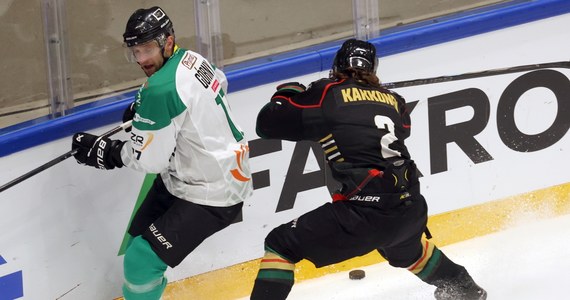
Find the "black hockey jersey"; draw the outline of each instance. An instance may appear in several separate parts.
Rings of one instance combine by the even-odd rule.
[[[327,78],[311,83],[308,90],[298,93],[276,93],[268,104],[260,111],[257,121],[257,132],[260,137],[296,141],[304,140],[317,141],[322,145],[328,162],[348,162],[359,165],[383,169],[387,162],[410,158],[408,151],[403,142],[410,135],[410,117],[403,98],[394,92],[378,87],[374,87],[353,79],[334,81]]]

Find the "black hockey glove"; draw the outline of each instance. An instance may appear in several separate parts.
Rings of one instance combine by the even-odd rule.
[[[108,138],[103,137],[98,140],[97,136],[87,133],[82,132],[74,134],[72,142],[72,150],[77,150],[74,156],[78,163],[105,170],[124,167],[120,155],[122,147],[125,142],[116,140],[111,140]]]
[[[302,84],[298,82],[289,82],[278,85],[276,88],[277,90],[272,97],[272,99],[277,96],[279,96],[290,97],[305,91],[306,87]]]
[[[136,111],[135,108],[135,102],[132,102],[125,110],[123,114],[122,121],[124,123],[129,121],[133,119]],[[130,132],[132,127],[124,128],[125,132]]]

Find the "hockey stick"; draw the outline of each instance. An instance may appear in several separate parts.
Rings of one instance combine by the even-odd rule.
[[[570,68],[570,61],[561,61],[557,62],[534,64],[517,66],[513,67],[494,69],[483,71],[473,72],[456,75],[443,76],[428,78],[409,80],[382,84],[383,87],[389,89],[407,87],[454,81],[461,80],[484,77],[514,73],[549,68]]]
[[[69,158],[78,152],[75,150],[71,150],[66,153],[59,156],[21,176],[1,186],[0,187],[0,193],[7,189],[35,175],[53,166]],[[128,121],[106,132],[99,136],[95,143],[104,137],[108,137],[113,135],[131,126],[132,121]]]

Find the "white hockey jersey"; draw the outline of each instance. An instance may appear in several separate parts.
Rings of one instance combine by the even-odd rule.
[[[221,207],[227,207],[241,202],[252,194],[252,180],[248,161],[249,149],[243,133],[234,120],[226,98],[227,82],[226,75],[197,53],[177,47],[174,53],[160,70],[148,78],[137,94],[131,139],[122,149],[121,156],[124,164],[130,168],[148,173],[159,173],[170,193],[182,199],[198,204]]]

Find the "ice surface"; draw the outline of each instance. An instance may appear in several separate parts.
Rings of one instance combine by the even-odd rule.
[[[567,273],[570,268],[570,214],[544,220],[530,220],[506,230],[458,243],[440,248],[453,260],[465,266],[479,285],[487,290],[489,300],[497,299],[522,300],[569,299],[570,278]],[[360,300],[383,299],[395,300],[424,299],[433,299],[433,292],[435,288],[422,282],[406,270],[394,268],[385,263],[361,268],[367,272],[363,280],[349,280],[347,272],[337,273],[314,279],[303,281],[295,285],[288,299],[295,300]]]

